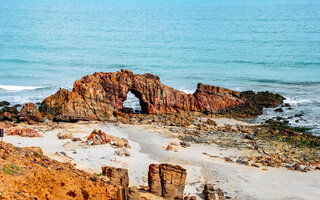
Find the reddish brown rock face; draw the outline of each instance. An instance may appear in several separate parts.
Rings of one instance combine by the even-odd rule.
[[[7,135],[18,135],[22,137],[40,137],[40,134],[35,130],[28,128],[21,128],[17,127],[14,127],[7,129],[5,133]]]
[[[29,121],[27,122],[34,121],[40,121],[42,120],[42,116],[38,109],[36,105],[32,103],[26,103],[21,110],[20,113],[19,121]]]
[[[185,186],[185,182],[187,174],[185,169],[180,166],[176,165],[164,164],[156,165],[158,164],[151,164],[149,167],[148,177],[148,181],[150,192],[156,195],[164,197],[166,199],[172,200],[175,199],[183,199],[183,195]]]
[[[181,111],[195,111],[215,113],[242,104],[243,100],[239,98],[241,93],[223,88],[201,84],[199,84],[195,94],[189,94],[176,90],[161,83],[159,77],[151,74],[134,74],[130,71],[126,70],[121,70],[121,72],[107,73],[96,73],[85,76],[81,79],[76,81],[72,92],[61,89],[55,94],[45,99],[40,107],[40,111],[45,113],[48,116],[52,116],[55,120],[60,121],[93,120],[104,120],[112,118],[115,112],[120,111],[123,107],[123,103],[127,98],[128,91],[131,91],[140,101],[142,112],[148,114],[152,114],[175,113]]]
[[[118,168],[106,166],[103,166],[102,169],[102,175],[108,177],[111,182],[117,185],[127,188],[129,184],[129,181],[128,170],[123,168]]]

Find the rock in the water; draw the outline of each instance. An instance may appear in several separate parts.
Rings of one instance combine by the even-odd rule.
[[[284,112],[284,110],[282,108],[278,108],[273,111],[277,112]]]
[[[176,113],[182,111],[197,111],[205,113],[225,113],[226,111],[233,110],[229,113],[245,117],[255,116],[261,114],[263,107],[272,107],[280,105],[283,101],[283,97],[268,92],[260,93],[241,93],[224,88],[199,83],[195,94],[187,94],[181,91],[176,90],[161,83],[159,77],[148,73],[144,74],[133,74],[131,71],[122,69],[120,72],[106,73],[96,73],[85,76],[81,79],[75,82],[72,92],[67,90],[61,89],[55,94],[45,99],[42,103],[39,109],[42,112],[49,118],[59,121],[98,120],[105,120],[112,119],[115,113],[120,112],[123,108],[123,102],[127,99],[127,95],[130,90],[139,100],[142,109],[142,113],[151,114],[155,114]]]
[[[228,109],[223,113],[229,114],[234,117],[254,117],[263,114],[262,109],[265,108],[269,108],[276,107],[282,104],[284,99],[286,99],[284,97],[278,94],[268,92],[268,91],[264,92],[260,92],[256,93],[252,91],[245,91],[240,93],[240,97],[243,101],[244,103],[240,105],[233,108]]]
[[[7,135],[18,135],[22,137],[40,137],[40,135],[36,130],[28,128],[13,127],[8,129],[7,129],[5,133]]]
[[[164,197],[166,199],[177,199],[182,200],[185,186],[185,182],[187,174],[185,169],[180,166],[176,165],[164,164],[156,165],[158,164],[151,164],[149,167],[148,178],[148,182],[149,188],[151,193],[155,194],[155,195]]]
[[[9,106],[10,104],[10,102],[6,101],[1,101],[0,104],[0,106]]]
[[[129,184],[129,181],[128,170],[123,168],[118,168],[106,166],[103,166],[102,169],[102,175],[103,175],[109,178],[109,181],[113,182],[115,184],[127,188]]]

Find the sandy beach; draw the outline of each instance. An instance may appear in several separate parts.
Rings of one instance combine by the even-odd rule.
[[[223,149],[215,144],[197,144],[191,143],[190,147],[184,148],[178,145],[173,147],[175,151],[166,151],[167,145],[181,142],[177,138],[175,134],[164,130],[156,129],[146,125],[128,125],[97,122],[85,122],[81,123],[59,123],[58,126],[52,129],[45,125],[36,126],[36,130],[43,136],[39,138],[25,138],[17,136],[6,136],[4,141],[22,147],[37,146],[41,147],[45,155],[62,162],[70,162],[75,164],[77,168],[85,170],[91,173],[101,173],[101,167],[105,165],[125,168],[129,169],[130,186],[147,186],[147,175],[149,163],[169,163],[182,166],[187,169],[187,177],[185,193],[197,196],[202,198],[202,185],[207,182],[211,182],[215,184],[224,191],[226,191],[226,195],[234,199],[313,199],[320,194],[320,172],[317,170],[304,173],[297,171],[293,171],[282,168],[276,168],[266,167],[258,168],[226,162],[220,158],[227,157],[237,157],[252,153],[251,151],[241,150],[235,148]],[[101,130],[113,136],[125,138],[128,140],[131,147],[128,151],[131,156],[119,156],[114,153],[120,149],[112,147],[110,144],[98,145],[89,145],[83,142],[73,142],[69,139],[62,140],[58,139],[57,134],[61,132],[65,132],[72,133],[73,137],[79,137],[84,142],[90,133],[94,129]],[[223,123],[228,122],[227,118],[219,121]],[[230,120],[230,123],[236,124],[237,120]]]

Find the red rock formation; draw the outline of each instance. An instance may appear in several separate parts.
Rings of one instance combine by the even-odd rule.
[[[151,164],[149,167],[148,177],[148,181],[150,192],[156,195],[164,197],[166,199],[183,199],[183,195],[185,186],[185,182],[187,174],[185,169],[180,166],[176,165],[164,164],[156,165],[158,164]]]
[[[241,93],[234,91],[219,87],[211,86],[199,83],[195,94],[189,94],[176,90],[161,83],[159,77],[148,73],[144,74],[133,74],[131,71],[122,69],[121,72],[107,73],[96,73],[85,76],[74,83],[73,92],[61,89],[55,94],[45,99],[40,107],[40,111],[45,113],[48,116],[52,116],[55,120],[60,121],[93,120],[106,120],[112,118],[115,112],[120,111],[123,107],[123,103],[127,98],[128,91],[131,91],[140,101],[141,108],[143,113],[151,114],[174,113],[181,111],[195,111],[215,113],[242,104],[243,100],[239,98]]]
[[[127,139],[123,138],[116,137],[111,135],[109,135],[100,130],[93,130],[87,139],[87,142],[88,144],[97,145],[110,143],[110,144],[115,146],[119,148],[125,147],[127,148],[131,148],[129,144]]]
[[[35,121],[41,121],[42,119],[42,115],[39,111],[36,105],[32,103],[26,103],[21,110],[20,113],[19,121],[26,121],[30,122]]]
[[[129,184],[129,181],[128,170],[123,168],[114,168],[116,167],[103,166],[102,169],[102,175],[103,175],[109,178],[109,182],[110,181],[115,184],[123,187],[127,188]]]
[[[40,134],[35,130],[28,128],[21,128],[17,127],[14,127],[7,129],[5,133],[7,135],[18,135],[22,137],[40,137]]]

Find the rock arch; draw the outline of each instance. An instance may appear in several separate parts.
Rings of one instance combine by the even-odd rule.
[[[174,89],[161,83],[159,77],[149,73],[143,74],[135,74],[128,70],[123,69],[119,72],[99,73],[95,73],[91,75],[87,75],[79,80],[75,81],[72,91],[61,89],[55,94],[45,99],[42,103],[39,109],[49,118],[59,121],[98,120],[106,120],[114,117],[114,113],[120,111],[123,107],[123,102],[126,100],[128,92],[131,91],[139,100],[143,113],[150,114],[174,113],[182,111],[196,111],[210,113],[224,112],[228,110],[238,111],[237,108],[245,108],[246,105],[250,105],[245,98],[241,98],[241,93],[224,88],[199,83],[195,94],[188,94]]]

